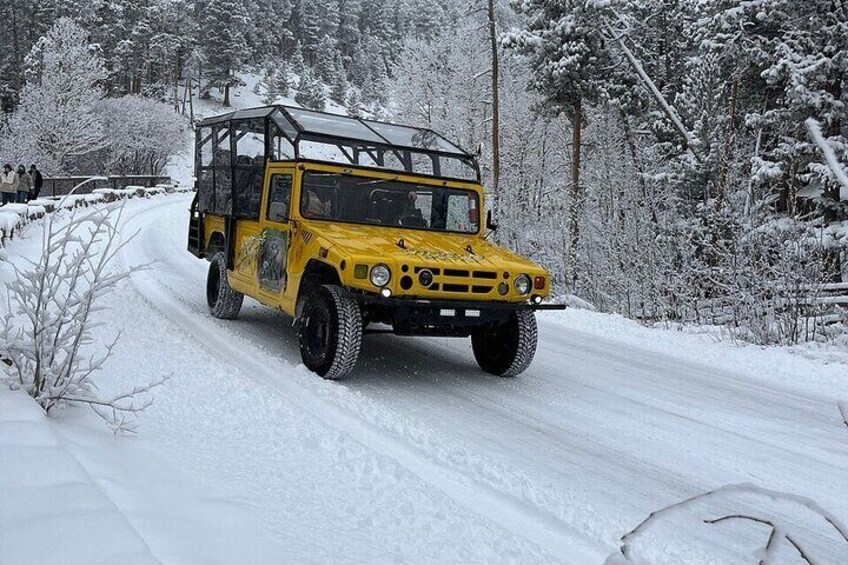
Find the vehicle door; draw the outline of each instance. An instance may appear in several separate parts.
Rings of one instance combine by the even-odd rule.
[[[280,300],[288,282],[289,258],[294,222],[291,218],[291,211],[293,204],[293,189],[295,174],[294,167],[290,168],[274,168],[270,174],[262,210],[262,223],[263,227],[257,265],[257,280],[261,293],[272,296],[276,300]]]

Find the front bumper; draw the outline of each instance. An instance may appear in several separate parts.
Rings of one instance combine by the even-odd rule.
[[[552,310],[564,310],[567,306],[556,304],[538,304],[530,302],[513,303],[484,301],[438,300],[398,297],[388,297],[348,290],[348,295],[359,302],[366,320],[390,324],[395,334],[402,335],[429,335],[462,337],[470,335],[475,328],[507,321],[514,312],[521,311]]]

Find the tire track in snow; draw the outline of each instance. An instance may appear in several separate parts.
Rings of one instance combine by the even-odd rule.
[[[481,516],[504,529],[532,541],[570,564],[600,563],[609,552],[551,513],[521,499],[479,482],[474,475],[441,465],[412,443],[407,442],[334,402],[320,396],[296,379],[284,379],[262,358],[256,359],[252,351],[221,326],[207,317],[200,317],[198,312],[154,276],[155,267],[134,273],[130,279],[135,291],[165,317],[188,332],[206,349],[224,362],[238,367],[255,381],[284,394],[287,399],[309,414],[336,430],[346,434],[376,453],[390,458],[473,513]],[[180,205],[188,208],[188,201],[181,198],[178,202],[164,202],[146,209],[125,220],[120,233],[138,231],[138,236],[123,249],[122,255],[125,265],[139,265],[155,260],[143,246],[144,231],[154,223],[164,208]],[[292,372],[308,373],[305,368],[292,366]],[[332,382],[324,386],[337,386]]]
[[[257,381],[322,413],[330,405],[348,419],[311,413],[343,433],[348,420],[364,423],[370,434],[363,439],[348,433],[368,448],[389,438],[428,463],[416,471],[387,446],[382,452],[434,486],[444,480],[437,473],[446,474],[466,498],[461,499],[438,487],[456,501],[509,530],[575,563],[601,562],[616,537],[657,507],[729,482],[748,481],[835,502],[841,499],[845,456],[838,448],[844,437],[830,429],[826,399],[770,386],[741,372],[715,371],[683,355],[679,358],[545,324],[535,367],[523,380],[505,380],[480,376],[463,342],[433,339],[411,341],[374,337],[360,367],[362,377],[328,385],[296,365],[297,353],[292,330],[281,326],[288,320],[268,309],[248,305],[242,323],[220,323],[208,317],[203,300],[203,262],[191,260],[175,242],[172,229],[177,210],[172,209],[158,225],[143,218],[137,224],[147,228],[139,253],[153,257],[150,244],[167,248],[158,253],[165,261],[150,275],[167,300],[177,300],[192,323],[199,324],[198,340],[211,333],[283,370],[256,377]],[[480,509],[475,498],[506,500],[505,506]],[[547,524],[555,533],[525,534],[539,523]],[[733,539],[713,540],[716,551],[733,548]],[[534,516],[526,527],[513,526],[527,514]],[[586,553],[574,553],[573,540],[581,541]],[[291,392],[295,388],[306,397],[305,401]],[[516,504],[525,514],[510,510]]]

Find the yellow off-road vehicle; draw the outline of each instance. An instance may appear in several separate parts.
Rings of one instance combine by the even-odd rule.
[[[245,295],[294,317],[304,365],[327,379],[341,379],[355,367],[364,332],[389,332],[406,335],[471,337],[474,355],[483,370],[501,376],[516,376],[529,366],[536,350],[537,330],[534,310],[560,307],[540,304],[550,291],[550,277],[542,268],[485,240],[482,228],[483,195],[476,158],[433,131],[282,106],[271,106],[237,111],[203,120],[197,128],[195,164],[197,193],[191,206],[188,248],[192,254],[210,261],[206,292],[211,315],[225,319],[236,318]],[[489,213],[486,228],[494,229]]]

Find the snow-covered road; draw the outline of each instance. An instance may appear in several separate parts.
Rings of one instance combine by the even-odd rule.
[[[325,382],[302,368],[290,319],[248,300],[236,322],[213,320],[206,312],[204,291],[207,264],[184,251],[189,197],[179,196],[148,204],[125,222],[124,235],[139,232],[124,251],[127,265],[156,262],[110,298],[118,308],[113,326],[123,326],[127,335],[110,363],[120,378],[104,387],[142,382],[166,371],[175,375],[143,419],[139,441],[161,453],[201,483],[247,504],[290,552],[289,562],[459,562],[603,563],[625,533],[656,509],[726,484],[747,483],[808,497],[848,522],[848,431],[839,418],[836,401],[848,399],[848,369],[803,361],[784,363],[787,353],[755,350],[741,354],[695,337],[644,329],[612,319],[612,327],[636,331],[642,340],[663,340],[659,346],[634,338],[578,329],[583,313],[541,314],[539,352],[529,371],[517,379],[499,379],[479,372],[466,340],[367,336],[355,376],[341,383]],[[705,526],[696,511],[661,527],[646,553],[654,563],[753,563],[769,532],[762,527],[736,523]],[[802,510],[780,502],[740,497],[724,502],[735,512],[768,512],[795,528],[819,563],[848,563],[848,548]],[[781,555],[791,564],[794,555],[789,547]]]

